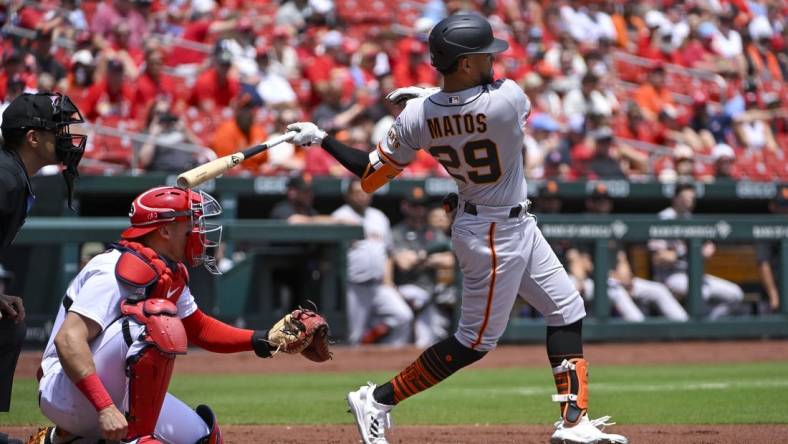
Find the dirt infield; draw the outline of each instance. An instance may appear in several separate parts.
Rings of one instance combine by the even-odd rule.
[[[591,344],[586,346],[586,355],[593,365],[758,362],[788,360],[788,341],[722,341],[716,342],[669,342],[641,344]],[[420,352],[415,349],[362,348],[356,349],[337,347],[333,361],[320,365],[297,357],[279,356],[271,360],[260,360],[249,354],[223,356],[218,360],[214,354],[195,351],[177,361],[176,368],[177,373],[252,373],[378,371],[396,371],[411,362]],[[788,425],[622,425],[613,427],[612,431],[627,435],[632,443],[711,443],[788,442]],[[548,443],[551,430],[551,426],[468,425],[464,426],[396,426],[389,434],[391,443],[444,443],[463,444],[492,443]],[[353,425],[292,426],[244,426],[223,426],[227,444],[274,443],[350,443],[358,441],[358,433]],[[544,367],[546,363],[544,347],[540,345],[501,346],[473,366],[477,368],[530,367]],[[17,372],[17,377],[34,377],[41,353],[27,352],[21,357]],[[2,431],[16,437],[27,437],[35,430],[30,427],[17,427]]]
[[[782,443],[788,436],[788,425],[717,425],[713,426],[699,425],[617,425],[611,430],[626,435],[631,443],[690,444]],[[543,444],[548,442],[552,429],[546,426],[471,425],[467,426],[411,426],[395,427],[387,435],[390,443],[409,444]],[[350,425],[322,425],[318,426],[222,426],[226,444],[287,444],[318,443],[342,444],[359,442],[357,429]],[[16,437],[29,437],[36,429],[29,427],[16,427],[2,431]]]

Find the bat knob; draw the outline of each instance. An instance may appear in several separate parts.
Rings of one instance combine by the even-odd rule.
[[[177,187],[182,189],[186,189],[191,188],[189,181],[184,175],[179,175],[176,182]]]

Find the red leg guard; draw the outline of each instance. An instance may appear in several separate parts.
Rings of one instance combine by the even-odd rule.
[[[194,444],[223,444],[223,438],[214,414],[208,405],[200,405],[195,409],[197,413],[203,420],[209,428],[209,434],[199,440]]]
[[[161,351],[152,345],[143,349],[140,354],[127,360],[127,374],[129,378],[129,409],[127,413],[128,429],[127,439],[135,439],[147,435],[153,434],[169,384],[174,364],[175,356]]]

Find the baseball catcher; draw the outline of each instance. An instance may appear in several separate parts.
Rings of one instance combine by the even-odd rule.
[[[222,227],[207,222],[221,213],[219,203],[207,193],[161,186],[144,192],[133,201],[130,213],[131,225],[107,251],[91,260],[70,284],[64,297],[41,363],[39,389],[41,411],[56,425],[41,430],[28,441],[32,444],[75,442],[78,438],[101,439],[131,443],[215,444],[224,442],[216,418],[209,407],[201,405],[194,410],[167,392],[176,356],[185,354],[189,344],[217,353],[254,351],[258,357],[268,358],[278,352],[303,354],[308,359],[319,362],[330,359],[327,322],[312,310],[298,309],[287,315],[268,330],[251,330],[235,328],[205,314],[198,307],[190,291],[187,267],[203,266],[218,275],[215,259],[209,252],[220,243]]]

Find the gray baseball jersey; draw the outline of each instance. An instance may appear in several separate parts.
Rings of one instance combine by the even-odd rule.
[[[542,313],[547,324],[553,326],[570,324],[585,316],[583,301],[555,255],[541,234],[533,217],[524,212],[512,215],[509,208],[526,202],[527,188],[523,172],[523,146],[525,121],[530,111],[530,102],[518,85],[510,80],[502,80],[486,85],[481,85],[458,92],[438,92],[427,97],[410,100],[378,148],[378,155],[400,168],[413,160],[418,149],[425,149],[445,167],[457,183],[461,200],[475,204],[478,210],[469,214],[460,206],[452,226],[452,245],[463,275],[463,288],[461,312],[456,338],[463,346],[482,351],[492,349],[504,331],[513,305],[518,295]]]
[[[430,96],[410,100],[393,125],[387,136],[379,145],[379,150],[385,159],[400,167],[404,167],[414,159],[419,149],[425,149],[444,166],[457,183],[461,199],[478,205],[495,206],[514,206],[526,200],[527,188],[523,172],[523,145],[525,121],[530,111],[530,101],[517,84],[507,79],[457,92],[438,92]]]

